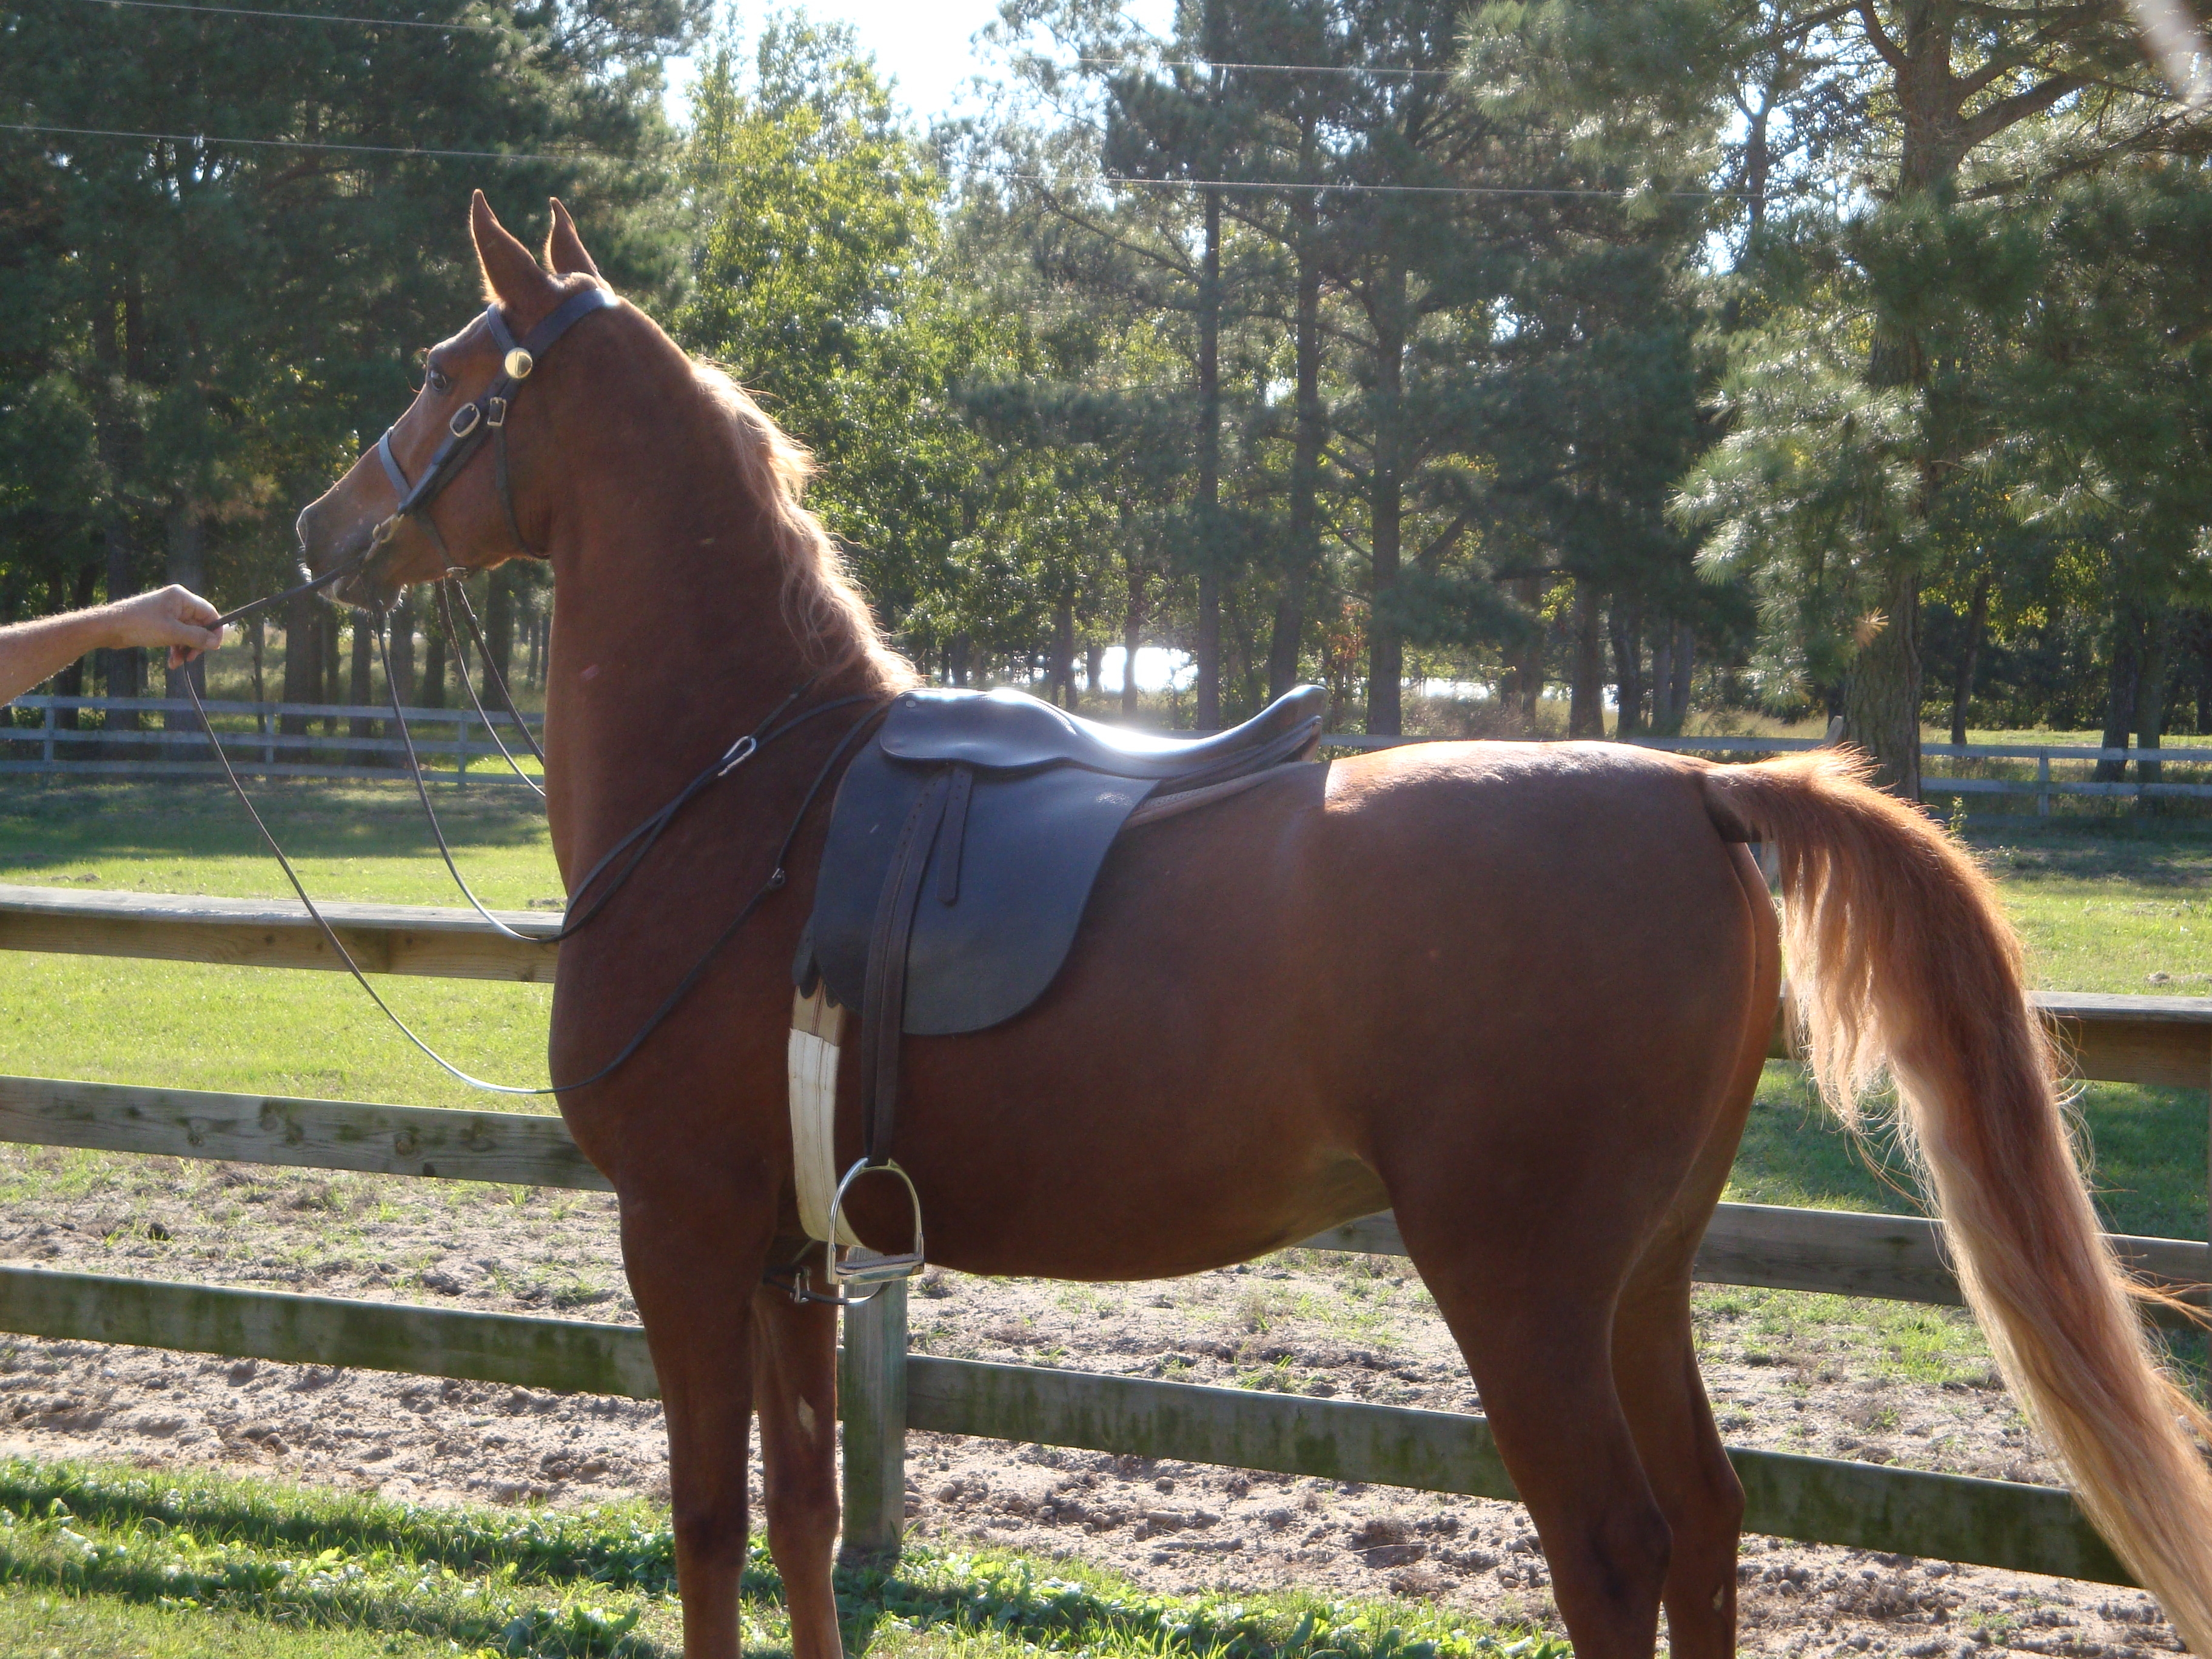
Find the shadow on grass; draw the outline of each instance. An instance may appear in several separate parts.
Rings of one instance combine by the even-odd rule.
[[[1870,1103],[1866,1135],[1856,1138],[1826,1110],[1807,1078],[1778,1061],[1767,1066],[1738,1151],[1729,1196],[1738,1201],[1850,1209],[1899,1215],[1924,1212],[1912,1170],[1877,1103]],[[2109,1230],[2137,1236],[2203,1238],[2206,1222],[2207,1115],[2203,1091],[2111,1084],[2083,1085],[2075,1105],[2090,1147],[2092,1186]]]
[[[222,780],[183,779],[95,785],[26,779],[13,783],[0,807],[0,873],[106,858],[264,856],[264,843]],[[246,783],[256,805],[288,853],[311,858],[412,855],[430,848],[428,831],[411,783],[398,778],[389,784],[283,780]],[[449,840],[458,846],[521,848],[543,841],[546,828],[542,802],[521,787],[432,785],[432,799]]]

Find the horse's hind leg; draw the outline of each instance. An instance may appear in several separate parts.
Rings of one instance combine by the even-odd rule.
[[[1697,1364],[1691,1313],[1691,1284],[1696,1251],[1729,1175],[1761,1072],[1778,967],[1776,955],[1764,933],[1742,1048],[1723,1103],[1665,1222],[1625,1284],[1614,1318],[1613,1347],[1615,1382],[1644,1466],[1670,1529],[1673,1551],[1663,1592],[1671,1651],[1680,1659],[1728,1659],[1735,1648],[1737,1553],[1744,1499],[1742,1489],[1723,1449]],[[1749,899],[1764,908],[1765,896],[1747,856],[1736,860]]]
[[[756,1295],[756,1399],[762,1431],[769,1547],[785,1587],[794,1659],[839,1659],[842,1645],[831,1577],[832,1548],[840,1518],[836,1459],[836,1309],[823,1304],[794,1304],[787,1292],[765,1285]]]
[[[1670,1549],[1668,1527],[1648,1483],[1612,1377],[1609,1327],[1620,1262],[1578,1257],[1576,1245],[1498,1193],[1484,1193],[1481,1176],[1455,1182],[1434,1162],[1428,1179],[1392,1186],[1399,1218],[1413,1258],[1474,1375],[1492,1431],[1542,1543],[1557,1603],[1579,1659],[1651,1659]]]

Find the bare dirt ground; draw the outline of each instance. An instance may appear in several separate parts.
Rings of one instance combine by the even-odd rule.
[[[412,1500],[580,1503],[667,1493],[660,1416],[653,1405],[480,1384],[0,1336],[0,1453],[207,1467],[362,1487]],[[620,1270],[610,1198],[198,1164],[0,1147],[0,1261],[616,1321],[635,1318]],[[908,1438],[908,1517],[921,1535],[1084,1558],[1162,1593],[1299,1587],[1334,1595],[1431,1597],[1485,1616],[1556,1624],[1541,1555],[1518,1507],[1410,1492],[915,1433]],[[918,1351],[1457,1410],[1480,1403],[1431,1305],[1404,1261],[1294,1252],[1182,1281],[1111,1287],[986,1281],[933,1271],[912,1297],[908,1323]],[[1729,1442],[2015,1479],[2053,1479],[1960,1315],[1759,1291],[1704,1292],[1698,1316],[1708,1384]],[[1991,1647],[2088,1659],[2180,1650],[2172,1630],[2138,1592],[1753,1537],[1741,1564],[1741,1648],[1753,1653],[1961,1655]]]

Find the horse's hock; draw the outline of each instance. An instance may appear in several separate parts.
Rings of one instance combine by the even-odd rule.
[[[1453,1413],[906,1354],[902,1285],[849,1317],[843,1359],[847,1550],[877,1556],[895,1550],[902,1530],[903,1432],[911,1428],[1501,1498],[1514,1493],[1482,1419]],[[638,1398],[657,1394],[641,1332],[631,1327],[12,1267],[0,1270],[0,1330],[286,1362],[377,1369]],[[106,1151],[573,1189],[606,1188],[556,1118],[0,1077],[0,1139]],[[2064,1490],[1771,1452],[1731,1455],[1747,1494],[1747,1528],[1779,1536],[2105,1582],[2126,1578]],[[1941,1304],[1960,1301],[1933,1224],[1917,1218],[1723,1204],[1707,1233],[1697,1264],[1700,1280]],[[0,948],[335,970],[296,917],[250,902],[0,887]],[[2057,995],[2041,999],[2088,1078],[2170,1086],[2212,1085],[2212,1006],[2199,1000]],[[333,906],[333,919],[384,972],[522,980],[550,978],[554,947],[501,938],[470,913],[407,906]],[[2136,1269],[2171,1285],[2212,1280],[2212,1248],[2191,1241],[2123,1238],[2118,1246]],[[1389,1255],[1404,1249],[1387,1214],[1334,1230],[1307,1247]],[[502,919],[524,933],[552,932],[550,917],[518,913]]]

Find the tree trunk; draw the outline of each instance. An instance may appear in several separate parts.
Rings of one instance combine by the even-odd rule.
[[[266,621],[265,612],[256,612],[251,619],[246,630],[251,653],[252,699],[257,704],[266,702],[264,668]]]
[[[1203,258],[1199,298],[1199,431],[1196,531],[1199,593],[1196,639],[1195,720],[1200,730],[1218,730],[1221,725],[1220,672],[1221,582],[1218,513],[1220,387],[1219,384],[1220,267],[1221,208],[1218,191],[1205,191]]]
[[[1574,607],[1575,647],[1570,690],[1569,736],[1577,738],[1601,738],[1604,734],[1601,602],[1591,580],[1578,576],[1576,580]]]
[[[1672,668],[1676,624],[1662,618],[1655,627],[1651,651],[1650,676],[1651,695],[1651,715],[1650,729],[1654,735],[1674,735],[1678,728],[1674,717]]]
[[[1286,694],[1297,681],[1308,588],[1319,553],[1316,506],[1320,457],[1327,431],[1319,389],[1321,262],[1315,244],[1316,203],[1309,198],[1295,206],[1300,227],[1293,337],[1296,386],[1296,425],[1289,484],[1288,554],[1270,642],[1268,669],[1270,699]]]
[[[1921,795],[1919,702],[1922,677],[1917,629],[1920,581],[1917,572],[1900,565],[1891,569],[1885,614],[1856,657],[1845,678],[1843,740],[1864,750],[1875,763],[1875,785],[1905,799],[1917,802]]]
[[[1064,595],[1055,607],[1053,645],[1048,672],[1048,687],[1061,706],[1072,711],[1075,706],[1073,664],[1075,651],[1072,601]]]
[[[287,602],[285,616],[286,647],[282,701],[292,704],[311,704],[319,701],[323,677],[321,653],[321,604],[313,593],[298,594]],[[289,714],[282,718],[282,730],[289,735],[300,736],[307,734],[307,716]]]
[[[2124,598],[2116,600],[2112,626],[2106,713],[2100,744],[2104,748],[2125,750],[2129,746],[2135,715],[2141,656],[2142,618],[2133,603]],[[2126,762],[2123,759],[2098,761],[2093,775],[2098,782],[2114,782],[2124,780]]]
[[[1084,650],[1084,691],[1086,696],[1096,698],[1103,694],[1103,665],[1104,646],[1094,642],[1086,642]]]
[[[1680,735],[1689,713],[1696,653],[1696,635],[1692,623],[1677,623],[1671,669],[1670,701],[1671,735]]]
[[[1394,266],[1385,276],[1376,307],[1376,403],[1377,410],[1371,490],[1371,586],[1367,730],[1371,734],[1401,736],[1404,647],[1392,608],[1401,554],[1403,489],[1401,434],[1407,274],[1402,266]]]
[[[389,654],[392,697],[404,707],[415,703],[415,669],[414,649],[415,611],[411,589],[407,590],[390,612]]]
[[[969,683],[972,642],[969,635],[963,632],[954,635],[947,648],[947,672],[950,684],[956,688],[965,688]]]
[[[2141,655],[2132,714],[2139,751],[2136,771],[2138,783],[2154,784],[2162,781],[2162,765],[2154,756],[2160,747],[2171,678],[2174,627],[2170,607],[2162,605],[2145,617]]]
[[[106,550],[106,597],[110,604],[138,592],[136,549],[128,520],[120,507],[115,507],[103,533]],[[134,698],[143,694],[143,652],[140,647],[103,647],[98,662],[107,698]],[[106,715],[107,728],[136,731],[142,728],[137,711],[110,711]]]
[[[1643,684],[1638,608],[1632,604],[1617,598],[1610,611],[1611,633],[1617,708],[1615,736],[1624,740],[1638,734],[1643,728],[1642,714]]]
[[[1133,720],[1138,709],[1137,661],[1145,610],[1145,573],[1130,529],[1133,509],[1125,495],[1119,503],[1120,539],[1124,550],[1126,593],[1122,634],[1124,659],[1120,710],[1124,721]]]
[[[319,620],[322,640],[322,661],[325,677],[319,700],[327,707],[341,706],[345,700],[343,631],[339,614],[334,606],[322,605]],[[332,736],[338,731],[338,716],[327,714],[324,719],[324,732]]]
[[[357,706],[367,707],[374,701],[374,671],[375,623],[367,611],[353,612],[350,677],[348,700]],[[349,719],[349,735],[358,738],[373,738],[377,734],[378,722],[369,717],[356,715]],[[348,757],[351,764],[376,765],[382,757],[374,751],[352,750]]]
[[[171,507],[167,524],[167,580],[199,592],[205,591],[205,519],[194,505],[180,501]],[[201,656],[181,669],[167,668],[163,656],[164,696],[182,701],[189,696],[185,682],[205,696],[205,658]],[[164,728],[173,731],[198,731],[202,724],[192,713],[173,711],[164,719]]]
[[[428,708],[442,708],[446,706],[447,641],[439,609],[434,598],[428,599],[423,608],[424,641],[423,665],[418,690],[417,705]]]
[[[1978,653],[1987,617],[1990,578],[1986,569],[1977,577],[1970,604],[1966,638],[1954,684],[1950,742],[1962,747],[1966,742],[1968,711],[1974,687]]]
[[[505,570],[495,571],[489,579],[484,623],[487,645],[494,668],[501,680],[510,684],[516,605],[508,572],[518,568],[511,566]]]

